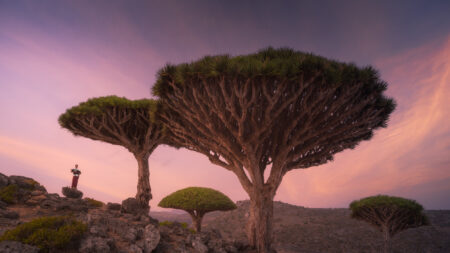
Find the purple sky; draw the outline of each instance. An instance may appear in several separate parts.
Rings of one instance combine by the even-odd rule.
[[[309,207],[347,207],[352,200],[376,194],[388,194],[415,199],[429,209],[450,209],[450,16],[450,1],[145,1],[0,1],[0,172],[7,175],[26,175],[34,178],[46,186],[50,192],[60,192],[61,187],[70,184],[70,170],[76,162],[82,171],[79,188],[88,196],[104,201],[118,202],[136,193],[137,165],[132,155],[122,147],[78,137],[59,127],[57,117],[67,109],[92,97],[111,95],[125,96],[130,99],[149,98],[156,72],[165,64],[191,61],[206,55],[229,53],[233,55],[251,53],[268,46],[285,46],[342,61],[351,61],[361,66],[372,65],[380,70],[381,77],[389,83],[387,94],[395,98],[398,104],[387,129],[378,130],[372,140],[360,144],[356,149],[336,154],[334,162],[305,170],[296,170],[286,175],[274,199]],[[203,186],[218,189],[234,200],[248,199],[234,174],[213,165],[203,156],[189,151],[160,146],[150,157],[151,184],[154,198],[151,202],[152,210],[160,210],[156,205],[162,197],[184,187]]]

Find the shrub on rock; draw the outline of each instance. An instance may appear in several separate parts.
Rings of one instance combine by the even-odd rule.
[[[361,199],[357,201],[353,201],[350,205],[351,212],[351,217],[357,219],[365,221],[374,226],[384,234],[384,252],[386,253],[391,252],[391,238],[398,233],[409,228],[413,228],[429,224],[429,222],[423,211],[423,207],[415,201],[398,197],[395,197],[383,195],[378,195]]]
[[[74,188],[68,187],[63,187],[62,190],[62,194],[68,198],[81,199],[84,193]]]
[[[198,233],[201,231],[201,224],[203,216],[208,212],[217,211],[224,211],[236,209],[236,205],[224,194],[214,189],[201,187],[189,187],[175,192],[167,196],[161,200],[158,206],[166,208],[171,208],[183,210],[189,213],[193,221],[194,227]]]
[[[39,247],[41,252],[53,252],[60,250],[76,249],[78,243],[82,236],[87,230],[87,225],[71,217],[65,216],[56,216],[54,217],[46,217],[38,218],[32,221],[22,224],[11,230],[6,231],[0,238],[0,241],[18,241],[22,243],[33,245]]]
[[[0,200],[9,204],[13,204],[17,202],[17,198],[19,187],[15,184],[11,184],[7,186],[2,188],[0,191]]]
[[[85,198],[83,199],[89,206],[94,207],[101,207],[105,205],[103,202],[96,200],[92,198]]]

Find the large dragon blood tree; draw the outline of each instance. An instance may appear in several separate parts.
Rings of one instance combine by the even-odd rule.
[[[156,101],[150,99],[132,100],[115,96],[107,96],[105,97],[93,98],[69,109],[63,114],[58,119],[60,125],[70,131],[76,136],[83,136],[94,140],[98,140],[112,144],[122,146],[132,153],[136,159],[138,164],[138,181],[136,198],[142,208],[148,209],[150,200],[152,197],[149,179],[149,168],[148,161],[150,154],[154,151],[157,146],[163,142],[163,129],[162,125],[156,121],[155,113],[158,113],[158,105]]]
[[[159,71],[157,81],[153,88],[153,94],[159,97],[164,108],[164,113],[160,114],[170,133],[173,142],[183,147],[206,155],[212,163],[221,166],[235,174],[250,198],[250,213],[246,230],[249,242],[259,252],[272,252],[271,244],[273,209],[273,199],[284,175],[294,169],[303,169],[320,165],[332,160],[334,154],[349,148],[353,148],[361,141],[370,139],[375,129],[386,126],[389,116],[395,107],[394,100],[383,96],[388,84],[379,79],[377,71],[370,67],[360,68],[354,65],[330,60],[317,56],[287,49],[275,49],[269,48],[254,54],[231,57],[227,55],[209,56],[187,64],[167,65]],[[268,178],[264,177],[266,170],[270,170]]]

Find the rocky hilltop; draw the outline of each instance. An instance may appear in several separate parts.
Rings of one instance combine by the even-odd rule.
[[[71,217],[85,224],[86,232],[68,247],[62,250],[53,249],[49,252],[120,252],[189,253],[194,252],[203,253],[252,252],[246,245],[244,230],[249,207],[249,201],[238,201],[236,210],[225,212],[213,212],[206,215],[203,221],[203,232],[196,233],[189,229],[190,218],[187,214],[164,212],[151,212],[151,217],[139,210],[135,199],[130,198],[120,203],[109,203],[105,204],[90,198],[82,198],[82,192],[65,187],[62,192],[64,196],[48,193],[45,188],[33,179],[21,176],[6,176],[0,173],[0,238],[10,230],[41,217]],[[274,206],[274,246],[278,253],[304,252],[308,253],[337,252],[381,252],[382,244],[382,236],[379,232],[364,222],[351,219],[349,209],[328,209],[306,208],[275,201]],[[450,253],[450,210],[427,210],[426,213],[432,225],[404,231],[393,238],[394,253],[402,252]],[[0,252],[47,252],[36,247],[14,241],[1,241]]]
[[[0,241],[0,252],[76,252],[91,253],[102,252],[159,253],[196,252],[200,253],[215,252],[221,253],[246,252],[246,245],[235,242],[223,240],[219,232],[213,230],[203,233],[196,233],[188,228],[185,224],[173,222],[159,222],[137,208],[137,201],[131,197],[120,204],[116,203],[103,203],[90,198],[82,198],[82,192],[66,187],[62,188],[64,196],[48,193],[46,188],[31,178],[20,176],[7,176],[0,173],[0,238],[10,231],[24,224],[39,223],[35,219],[43,217],[61,217],[81,222],[79,231],[84,231],[82,235],[76,238],[67,246],[55,243],[55,248],[40,248],[15,241],[7,240]],[[44,235],[37,233],[31,240]],[[51,237],[45,237],[63,240],[55,236]]]

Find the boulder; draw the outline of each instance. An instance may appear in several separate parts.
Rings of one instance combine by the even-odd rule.
[[[0,189],[8,185],[9,183],[9,178],[5,175],[1,173],[0,174]]]
[[[77,212],[87,212],[89,208],[87,203],[81,199],[79,199],[61,198],[58,202],[57,200],[57,204],[55,207],[56,210],[69,210]]]
[[[117,210],[117,211],[121,210],[121,205],[118,203],[114,203],[108,202],[106,206],[108,210]]]
[[[62,190],[62,194],[68,198],[79,199],[81,199],[83,195],[83,192],[80,191],[75,188],[67,187],[63,187]]]
[[[24,188],[30,190],[34,190],[36,186],[39,186],[39,183],[34,180],[34,179],[22,176],[16,176],[14,175],[9,177],[9,183],[18,185],[20,188]]]
[[[15,241],[3,241],[1,242],[0,243],[0,252],[5,253],[15,253],[20,252],[33,253],[37,253],[39,252],[39,248],[37,247],[25,244]]]
[[[48,198],[44,195],[35,195],[28,199],[25,203],[27,205],[33,206],[37,205],[42,202],[42,201],[47,199]]]
[[[143,232],[143,237],[142,239],[144,243],[143,252],[146,253],[151,253],[157,246],[160,240],[160,234],[158,229],[155,225],[151,224],[148,224],[145,228]]]
[[[128,198],[122,201],[121,210],[122,213],[136,214],[140,214],[146,211],[146,210],[141,207],[138,202],[137,199],[133,198]]]
[[[56,209],[56,208],[59,204],[60,203],[56,200],[52,200],[54,199],[46,198],[48,199],[41,201],[43,202],[40,202],[39,206],[44,209]]]

